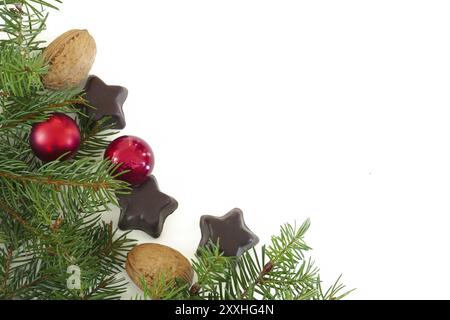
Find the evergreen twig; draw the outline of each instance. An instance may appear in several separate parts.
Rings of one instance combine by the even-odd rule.
[[[82,107],[86,102],[80,89],[71,89],[59,91],[49,91],[43,85],[41,79],[49,70],[42,56],[43,43],[38,37],[45,28],[49,9],[57,9],[60,0],[0,0],[0,299],[118,299],[125,290],[126,282],[118,277],[128,252],[134,243],[126,234],[119,236],[112,226],[101,222],[101,214],[109,210],[109,206],[117,204],[116,194],[128,191],[128,185],[118,180],[114,172],[116,168],[108,161],[99,159],[111,134],[108,127],[101,122],[95,125],[84,115]],[[76,118],[83,136],[80,153],[76,158],[66,161],[55,161],[44,164],[33,155],[29,144],[30,130],[33,125],[46,120],[55,112],[72,113]],[[81,271],[81,289],[68,289],[67,284],[67,267],[77,265]]]
[[[304,241],[305,234],[309,228],[311,222],[308,220],[299,227],[288,224],[282,226],[279,235],[272,237],[271,245],[262,247],[259,254],[255,248],[239,257],[225,257],[221,252],[218,244],[210,243],[208,247],[201,248],[192,263],[197,279],[194,285],[189,286],[184,282],[166,281],[164,275],[160,275],[153,287],[148,287],[143,280],[144,294],[143,299],[157,299],[180,300],[188,299],[199,300],[338,300],[343,299],[352,291],[345,291],[345,286],[340,282],[341,277],[330,287],[324,293],[320,278],[319,271],[309,259],[305,259],[306,252],[312,250]]]

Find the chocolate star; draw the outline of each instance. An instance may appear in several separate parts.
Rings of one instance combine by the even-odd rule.
[[[124,231],[129,230],[140,230],[145,232],[154,238],[158,238],[161,234],[165,220],[171,214],[177,209],[178,205],[177,201],[164,193],[160,192],[156,178],[152,175],[148,180],[138,187],[134,188],[131,194],[118,196],[121,212],[119,220],[119,228]]]
[[[205,216],[201,216],[200,225],[202,236],[199,246],[203,246],[208,245],[211,241],[215,243],[219,242],[219,246],[224,255],[232,257],[242,255],[244,252],[253,247],[259,242],[259,238],[246,226],[243,216],[243,212],[239,209],[234,209],[223,217]]]
[[[104,83],[101,79],[96,76],[91,76],[88,80],[85,87],[86,95],[86,99],[95,109],[88,107],[87,112],[94,120],[98,121],[107,116],[111,117],[109,122],[116,125],[112,128],[121,130],[125,128],[126,124],[125,118],[123,110],[123,106],[128,96],[128,91],[126,88],[119,86],[110,86]]]

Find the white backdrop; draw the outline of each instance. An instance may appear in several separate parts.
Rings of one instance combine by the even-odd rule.
[[[50,39],[71,28],[86,28],[97,38],[98,54],[93,72],[109,83],[126,86],[131,92],[125,106],[128,128],[122,133],[140,136],[152,144],[157,160],[155,172],[163,191],[175,197],[180,203],[179,209],[167,220],[163,234],[157,242],[172,246],[191,258],[200,238],[199,219],[202,214],[222,215],[234,207],[243,208],[248,226],[266,243],[282,223],[312,219],[312,228],[307,237],[325,281],[331,283],[341,272],[348,287],[359,289],[350,297],[355,299],[408,298],[449,298],[450,268],[449,249],[450,195],[450,93],[449,1],[382,0],[324,1],[207,0],[171,1],[66,0],[60,13],[52,12],[46,37]],[[155,241],[141,232],[132,235],[144,243]],[[138,292],[131,284],[127,297]]]

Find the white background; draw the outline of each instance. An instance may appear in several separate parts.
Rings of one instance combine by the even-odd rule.
[[[450,93],[450,1],[383,0],[371,1],[283,1],[279,0],[171,1],[66,0],[60,13],[52,12],[46,37],[50,39],[71,28],[88,28],[98,43],[98,56],[93,71],[107,82],[128,87],[130,94],[125,106],[128,126],[124,133],[140,136],[148,141],[154,149],[157,161],[155,172],[163,191],[175,197],[180,203],[179,209],[167,220],[163,235],[157,242],[172,246],[191,258],[200,238],[199,219],[202,214],[222,215],[236,206],[244,210],[247,224],[266,243],[282,223],[312,219],[312,228],[307,237],[325,282],[331,282],[342,272],[345,284],[358,290],[349,298],[358,299],[424,298],[449,298],[450,268],[449,250],[450,200]],[[155,241],[139,231],[132,234],[144,243]],[[127,296],[138,293],[133,284]]]

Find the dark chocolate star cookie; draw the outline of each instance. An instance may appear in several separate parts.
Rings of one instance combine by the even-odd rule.
[[[123,106],[128,96],[128,91],[126,88],[119,86],[110,86],[104,83],[101,79],[96,76],[91,76],[88,80],[85,87],[86,95],[86,100],[96,109],[90,108],[86,108],[88,115],[92,117],[94,120],[98,121],[105,117],[110,117],[110,121],[115,124],[114,129],[120,130],[125,128],[126,124],[125,118],[123,110]]]
[[[140,230],[157,239],[161,234],[165,220],[171,214],[177,209],[178,205],[177,201],[173,198],[165,194],[160,191],[155,177],[151,176],[147,181],[138,187],[133,188],[131,194],[118,196],[121,209],[119,224],[120,230]]]
[[[249,249],[255,246],[259,242],[259,238],[246,226],[243,216],[243,212],[239,209],[234,209],[223,217],[205,216],[201,217],[200,225],[202,236],[199,247],[207,245],[211,242],[215,243],[219,242],[219,246],[225,256],[239,256]]]

